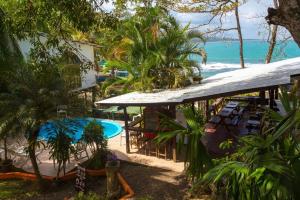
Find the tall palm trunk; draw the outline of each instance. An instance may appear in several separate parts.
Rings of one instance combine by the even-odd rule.
[[[7,137],[4,137],[4,141],[3,139],[4,145],[4,160],[7,160],[8,159],[7,152]]]
[[[28,139],[28,145],[29,143],[28,150],[28,151],[31,162],[33,169],[38,181],[39,185],[41,189],[44,189],[44,181],[41,175],[38,164],[37,165],[36,152],[36,146],[39,130],[40,129],[35,129],[30,135]]]
[[[237,0],[236,1],[235,14],[237,26],[237,30],[239,39],[240,47],[240,63],[242,68],[245,68],[244,60],[243,45],[243,40],[241,28],[240,24],[239,13],[238,6],[239,8],[239,1]]]
[[[274,50],[276,44],[277,34],[278,29],[278,25],[273,25],[271,34],[271,38],[269,47],[268,52],[266,58],[266,64],[270,63],[271,61]],[[277,0],[273,0],[274,6],[277,10],[278,6],[278,2]]]

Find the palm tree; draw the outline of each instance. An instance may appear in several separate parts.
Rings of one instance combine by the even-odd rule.
[[[206,148],[201,140],[205,133],[204,128],[205,122],[204,117],[201,111],[195,110],[189,107],[183,108],[183,112],[187,123],[187,128],[177,122],[166,117],[162,121],[161,126],[163,130],[169,130],[159,133],[155,139],[158,144],[160,144],[168,141],[175,137],[179,137],[178,146],[178,150],[181,151],[185,145],[185,141],[187,138],[186,151],[186,156],[187,172],[190,177],[197,180],[201,178],[213,165],[212,160]]]
[[[177,21],[164,10],[160,8],[156,7],[154,8],[137,8],[137,14],[125,20],[118,27],[119,35],[116,39],[119,43],[112,50],[111,56],[109,60],[107,70],[119,69],[128,71],[129,77],[124,80],[118,80],[114,85],[125,84],[123,88],[134,90],[150,91],[154,89],[173,88],[185,86],[189,74],[194,66],[197,67],[196,62],[190,60],[189,55],[194,54],[205,56],[203,49],[198,47],[203,40],[202,35],[198,32],[188,32],[188,26],[181,28]]]
[[[1,115],[2,118],[7,120],[14,119],[14,124],[20,126],[28,142],[28,152],[34,171],[42,185],[43,182],[36,159],[35,152],[40,143],[38,141],[39,132],[41,125],[51,119],[57,118],[57,105],[68,105],[76,97],[71,94],[65,86],[61,72],[56,64],[45,60],[40,63],[23,65],[8,73],[7,80],[8,86],[7,91],[0,94],[0,102],[2,110]]]
[[[7,26],[5,26],[5,15],[2,9],[0,7],[0,39],[1,37],[0,43],[0,90],[5,90],[6,85],[4,80],[1,77],[5,77],[6,76],[5,71],[13,69],[18,66],[23,62],[23,57],[18,45],[14,37],[10,34],[9,30],[7,30]]]

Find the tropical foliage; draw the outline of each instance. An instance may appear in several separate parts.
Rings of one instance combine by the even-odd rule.
[[[24,134],[28,141],[28,145],[29,155],[36,173],[39,174],[38,166],[37,166],[35,154],[35,149],[38,144],[37,140],[40,127],[42,124],[49,120],[57,117],[57,105],[67,105],[74,96],[67,92],[67,88],[65,88],[63,80],[58,68],[55,64],[48,60],[47,62],[34,65],[24,65],[12,71],[12,73],[7,73],[7,84],[8,82],[7,92],[2,92],[0,96],[1,110],[3,122],[11,123],[12,127],[19,126]]]
[[[197,180],[201,178],[213,165],[212,160],[205,147],[202,141],[202,137],[204,136],[204,127],[205,121],[201,111],[195,110],[191,108],[187,107],[188,108],[183,108],[183,112],[186,119],[187,127],[186,127],[181,124],[166,117],[162,121],[162,129],[169,131],[161,131],[155,139],[159,144],[166,142],[174,138],[178,137],[178,143],[177,143],[179,151],[186,149],[186,157],[187,172],[190,177]]]
[[[107,141],[105,137],[104,136],[103,128],[96,120],[92,120],[84,129],[84,132],[82,138],[83,141],[90,146],[91,151],[94,153],[101,151],[106,151],[107,149]]]
[[[206,59],[204,50],[200,47],[200,43],[204,40],[200,32],[192,31],[188,31],[189,25],[182,27],[177,22],[174,17],[170,16],[167,11],[157,7],[153,8],[142,8],[138,7],[135,15],[124,20],[119,24],[118,33],[115,38],[115,42],[110,44],[116,44],[110,53],[107,70],[125,70],[129,72],[128,78],[115,78],[113,86],[124,84],[121,86],[125,90],[133,90],[150,91],[154,89],[171,88],[181,87],[189,84],[188,78],[192,71],[192,67],[198,67],[195,61],[190,60],[189,57],[192,54],[200,55]]]
[[[239,147],[236,153],[217,161],[217,165],[206,174],[202,180],[206,183],[215,184],[222,196],[227,199],[299,199],[299,190],[295,187],[299,184],[300,178],[300,173],[299,168],[300,164],[299,155],[299,133],[298,129],[300,122],[299,98],[295,97],[295,93],[288,94],[286,91],[282,90],[280,97],[287,112],[286,116],[280,116],[273,111],[269,111],[269,116],[265,119],[269,119],[264,125],[263,132],[243,137],[239,139]]]
[[[70,155],[75,153],[75,148],[73,145],[74,142],[72,138],[73,134],[74,134],[72,129],[71,129],[69,125],[75,126],[73,125],[76,124],[71,122],[73,121],[58,121],[58,120],[52,122],[54,126],[49,130],[47,130],[50,136],[47,142],[47,146],[50,150],[49,155],[50,155],[49,159],[51,159],[58,164],[57,169],[57,178],[59,177],[61,170],[65,175],[66,169],[66,162],[70,160]]]
[[[40,183],[42,183],[42,178],[40,174],[35,154],[36,148],[40,146],[38,139],[38,135],[41,125],[51,119],[57,118],[57,105],[69,105],[77,102],[77,96],[72,94],[64,76],[60,61],[60,57],[67,51],[75,51],[70,42],[72,39],[72,34],[78,31],[85,33],[89,31],[96,30],[99,25],[104,25],[108,15],[104,12],[100,12],[103,1],[71,1],[67,0],[59,1],[23,1],[11,0],[13,1],[0,0],[0,32],[1,36],[0,61],[1,68],[0,79],[1,86],[0,95],[0,120],[1,134],[5,133],[11,136],[12,132],[18,128],[18,132],[23,134],[26,138],[28,143],[27,146],[28,152],[34,171],[38,178]],[[17,44],[16,40],[26,39],[30,41],[32,45],[30,56],[26,59],[27,63],[24,62]],[[53,55],[53,49],[57,49],[57,54]],[[61,46],[63,40],[65,45]],[[100,11],[96,14],[95,10]]]

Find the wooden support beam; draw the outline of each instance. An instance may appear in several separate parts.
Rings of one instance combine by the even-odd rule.
[[[270,109],[273,109],[274,107],[274,89],[270,89],[272,90],[269,90],[269,94],[270,102],[269,101],[270,105]]]
[[[278,86],[275,90],[275,99],[279,99],[279,89]]]
[[[206,100],[205,108],[206,118],[206,122],[208,122],[210,118],[209,107],[209,100]]]
[[[192,101],[191,106],[193,113],[195,113],[195,103],[193,102]]]
[[[85,105],[86,107],[87,105],[87,95],[86,90],[84,93]]]
[[[177,152],[176,141],[176,137],[174,137],[171,142],[172,144],[171,143],[172,151],[172,157],[174,162],[178,161],[177,160]],[[174,105],[170,105],[169,107],[169,111],[171,115],[170,117],[174,119],[176,119],[176,106]]]
[[[126,153],[130,153],[130,149],[129,138],[128,121],[129,120],[127,112],[127,107],[124,107],[124,113],[125,125],[126,141]]]
[[[96,94],[96,89],[94,88],[92,88],[92,108],[95,108]]]

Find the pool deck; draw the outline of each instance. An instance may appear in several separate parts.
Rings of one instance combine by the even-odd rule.
[[[108,139],[108,149],[114,153],[121,160],[127,161],[135,163],[144,164],[150,166],[154,166],[159,168],[171,170],[177,172],[182,172],[184,169],[184,162],[175,162],[172,160],[166,160],[161,158],[157,158],[153,156],[148,156],[138,153],[137,154],[137,149],[132,149],[132,153],[128,154],[126,152],[125,138],[122,138],[122,145],[121,142],[121,134],[120,134],[112,138]],[[57,168],[54,168],[53,161],[49,159],[49,150],[45,149],[38,155],[38,159],[42,162],[38,164],[41,174],[51,176],[56,176]],[[30,159],[27,157],[16,157],[12,160],[15,160],[15,165],[29,172],[33,172],[33,169],[31,165]],[[66,171],[69,171],[75,167],[78,162],[71,158],[70,163],[67,163]],[[122,127],[125,123],[121,121],[113,121],[119,123]],[[82,163],[86,158],[79,161]],[[88,153],[91,154],[88,149]]]

